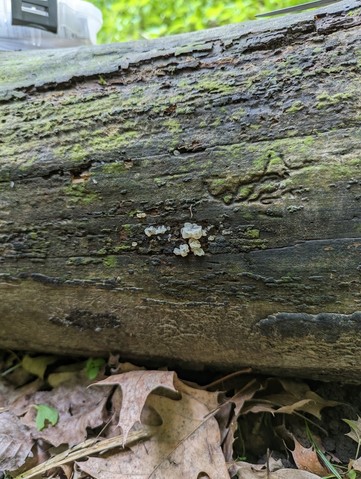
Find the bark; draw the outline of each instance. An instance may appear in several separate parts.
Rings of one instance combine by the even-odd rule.
[[[72,354],[99,355],[117,351],[125,358],[172,366],[209,367],[231,370],[250,365],[257,372],[359,380],[361,341],[361,176],[360,92],[361,88],[361,9],[354,0],[320,10],[270,21],[259,21],[150,41],[65,50],[0,53],[0,292],[0,347]],[[201,247],[184,257],[174,254],[190,240],[181,236],[185,223],[202,226]]]

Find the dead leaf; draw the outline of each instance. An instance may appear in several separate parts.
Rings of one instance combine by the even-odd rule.
[[[174,372],[168,371],[131,371],[129,372],[115,375],[91,385],[94,386],[120,386],[122,393],[122,404],[119,416],[118,426],[121,427],[125,442],[129,432],[134,425],[140,422],[141,413],[148,396],[152,392],[156,390],[171,393],[175,399],[178,395],[176,388],[175,390],[174,381],[176,376]]]
[[[301,409],[299,406],[298,409],[310,414],[321,420],[321,410],[325,407],[334,407],[340,404],[340,402],[331,400],[327,400],[323,398],[316,393],[310,390],[309,386],[305,383],[300,381],[295,381],[284,379],[277,379],[282,386],[285,391],[291,395],[288,398],[288,403],[284,402],[280,404],[283,406],[294,404],[306,399],[310,401],[304,404]]]
[[[351,460],[349,464],[349,468],[351,468],[357,471],[361,472],[361,457],[355,460]]]
[[[292,414],[297,411],[308,413],[321,420],[321,410],[325,407],[333,407],[341,404],[337,401],[325,400],[317,394],[310,390],[309,386],[302,382],[276,378],[272,378],[265,381],[260,389],[261,393],[260,395],[255,394],[252,400],[247,403],[242,409],[242,414],[251,413],[269,412],[272,414],[280,413],[287,414]]]
[[[12,412],[2,412],[0,415],[0,470],[6,471],[4,470],[12,471],[23,465],[26,459],[31,453],[34,442],[31,437],[29,430],[26,426],[21,424],[17,417]]]
[[[248,383],[229,400],[235,404],[235,414],[237,418],[242,410],[246,402],[251,400],[255,395],[258,392],[264,389],[263,384],[256,379],[253,379]]]
[[[275,412],[279,413],[292,414],[296,411],[305,411],[306,407],[310,405],[311,399],[302,399],[304,400],[297,401],[290,405],[279,407]]]
[[[209,411],[212,411],[219,407],[219,403],[220,392],[212,392],[202,389],[203,388],[192,387],[175,377],[174,381],[175,389],[181,393],[186,393],[205,405]]]
[[[312,447],[306,448],[296,440],[293,435],[294,449],[291,453],[296,464],[299,469],[307,471],[318,475],[319,476],[325,476],[329,474],[329,471],[319,462],[318,456],[316,452]]]
[[[358,443],[361,443],[361,418],[358,416],[357,420],[343,419],[344,422],[351,428],[350,432],[344,435],[348,436],[353,440]]]
[[[64,385],[49,391],[40,391],[36,393],[28,399],[28,411],[21,420],[22,423],[29,427],[32,437],[36,439],[42,439],[55,446],[65,443],[71,446],[83,441],[87,436],[87,428],[95,428],[102,425],[104,421],[104,408],[108,395],[108,391],[86,389],[83,385]],[[35,408],[30,406],[36,404],[46,404],[56,409],[59,413],[59,422],[53,427],[46,428],[39,432],[35,427],[35,418],[36,412]]]
[[[175,401],[166,397],[150,394],[147,400],[142,419],[142,423],[146,422],[144,416],[155,414],[161,419],[162,424],[154,429],[154,435],[148,441],[135,445],[129,450],[122,451],[106,458],[90,458],[85,462],[79,462],[78,466],[86,473],[97,479],[129,479],[130,475],[134,479],[162,479],[166,478],[179,479],[190,479],[202,477],[202,473],[212,479],[229,479],[226,463],[220,447],[220,436],[218,424],[214,417],[208,415],[210,410],[200,401],[183,391],[181,400]]]
[[[73,463],[75,461],[93,454],[101,454],[114,448],[119,448],[123,441],[122,435],[108,439],[100,440],[97,438],[89,439],[69,449],[66,449],[59,453],[39,461],[31,469],[27,468],[25,472],[22,472],[13,479],[29,479],[40,476],[43,477],[45,473],[49,473],[49,471],[59,468],[70,470],[76,475],[77,471]],[[130,445],[150,437],[152,432],[151,428],[143,427],[142,430],[128,435],[128,444]]]
[[[305,471],[294,469],[283,468],[273,472],[267,471],[266,467],[260,470],[259,465],[255,465],[245,462],[237,462],[235,464],[237,476],[238,479],[320,479],[320,477],[312,473]]]

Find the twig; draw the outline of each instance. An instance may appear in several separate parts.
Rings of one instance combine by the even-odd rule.
[[[53,468],[59,467],[65,464],[93,454],[100,453],[118,447],[124,448],[123,447],[124,435],[119,435],[114,437],[102,440],[96,438],[87,440],[55,456],[33,468],[15,477],[14,479],[30,479]],[[151,437],[153,430],[151,427],[143,427],[141,430],[129,433],[125,442],[124,447],[128,447],[140,441]]]

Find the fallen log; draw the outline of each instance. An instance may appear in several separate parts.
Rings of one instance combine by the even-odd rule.
[[[257,372],[358,380],[361,370],[361,275],[361,137],[360,122],[361,10],[359,1],[349,0],[322,9],[274,20],[264,20],[149,41],[73,49],[0,53],[0,347],[71,354],[100,355],[113,351],[128,359],[178,366],[234,369],[249,365]]]

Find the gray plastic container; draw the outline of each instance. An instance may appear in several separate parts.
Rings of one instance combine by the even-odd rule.
[[[0,0],[0,50],[15,50],[38,49],[59,48],[93,44],[96,44],[96,35],[102,25],[102,15],[99,9],[88,2],[81,0],[58,0],[58,33],[56,34],[35,28],[20,26],[13,26],[11,23],[11,0]]]

